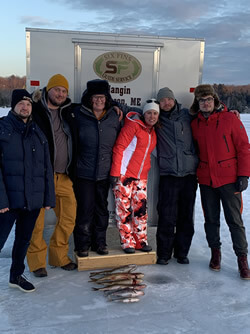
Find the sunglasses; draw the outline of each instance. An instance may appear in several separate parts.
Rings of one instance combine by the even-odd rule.
[[[151,100],[147,100],[146,103],[155,103],[159,105],[160,104],[157,100],[153,99],[149,99]]]

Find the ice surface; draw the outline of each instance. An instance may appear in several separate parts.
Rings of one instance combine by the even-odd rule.
[[[145,276],[144,280],[147,285],[144,296],[140,297],[140,302],[132,304],[113,303],[107,301],[102,292],[91,290],[92,284],[88,282],[89,278],[89,272],[68,272],[58,268],[48,268],[48,278],[36,278],[28,272],[27,267],[25,273],[32,281],[36,287],[36,291],[28,294],[8,287],[9,268],[11,261],[11,249],[14,236],[12,232],[0,256],[0,333],[31,334],[88,334],[97,334],[101,333],[116,334],[146,333],[155,334],[167,333],[172,334],[232,334],[237,333],[246,334],[250,333],[250,281],[244,281],[239,278],[236,257],[233,251],[228,228],[222,215],[221,220],[222,268],[220,272],[214,272],[208,269],[210,254],[205,237],[203,225],[204,221],[200,204],[199,191],[197,197],[195,215],[195,234],[189,255],[190,265],[182,265],[173,260],[166,266],[155,265],[147,266],[139,266],[137,271],[143,272]],[[250,188],[243,193],[244,205],[243,217],[249,242],[250,240]],[[250,115],[241,115],[242,120],[250,137]],[[45,235],[47,241],[53,228],[53,223],[47,221]],[[151,243],[155,247],[155,227],[150,227],[149,232]],[[109,239],[115,234],[114,227],[109,227]]]

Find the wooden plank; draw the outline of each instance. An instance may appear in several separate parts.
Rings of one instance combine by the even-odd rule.
[[[89,251],[89,257],[78,257],[75,253],[76,262],[78,265],[78,271],[79,271],[108,268],[116,267],[124,265],[132,264],[141,265],[150,265],[156,263],[156,251],[146,252],[137,251],[132,254],[127,254],[120,250],[114,249],[110,249],[108,255],[98,255],[97,253]]]

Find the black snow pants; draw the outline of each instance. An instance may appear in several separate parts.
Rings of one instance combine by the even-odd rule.
[[[76,222],[73,235],[74,235],[75,251],[83,251],[88,250],[91,245],[92,250],[96,250],[100,246],[106,246],[106,233],[108,226],[109,219],[108,204],[108,193],[110,184],[108,180],[94,181],[81,178],[78,177],[74,185],[75,194],[77,202],[77,209]]]
[[[167,176],[160,176],[159,192],[158,211],[159,217],[156,237],[157,241],[157,258],[170,259],[174,250],[175,257],[186,257],[190,248],[194,231],[194,222],[193,217],[197,186],[197,182],[196,175],[188,175],[183,177]]]

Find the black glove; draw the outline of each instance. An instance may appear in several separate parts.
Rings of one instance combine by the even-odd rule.
[[[109,180],[112,187],[113,188],[114,188],[119,179],[119,177],[111,176],[109,176]]]
[[[238,192],[241,192],[247,189],[248,185],[248,177],[246,176],[238,176],[237,179],[236,184],[236,188]]]

